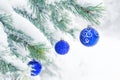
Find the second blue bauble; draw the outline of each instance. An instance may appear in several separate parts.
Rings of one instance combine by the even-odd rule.
[[[31,68],[31,76],[35,76],[39,75],[42,69],[42,67],[41,63],[40,63],[37,61],[33,59],[33,60],[28,63],[28,64]]]
[[[67,53],[68,53],[70,47],[67,41],[61,40],[59,41],[55,44],[55,50],[58,54],[63,55]]]
[[[97,31],[93,28],[89,26],[88,27],[82,30],[80,34],[80,37],[79,38],[82,44],[88,47],[93,46],[97,43],[99,39],[99,35]]]

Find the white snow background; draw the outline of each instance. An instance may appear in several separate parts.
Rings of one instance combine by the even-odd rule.
[[[120,80],[120,51],[119,47],[120,45],[120,27],[119,29],[120,23],[120,13],[120,9],[119,4],[120,6],[120,1],[118,0],[105,0],[104,2],[106,9],[105,15],[101,25],[99,26],[93,26],[99,33],[100,37],[99,41],[96,46],[90,47],[86,47],[81,44],[79,40],[79,33],[78,35],[78,39],[76,40],[72,40],[70,37],[66,38],[70,45],[70,50],[68,54],[63,56],[58,55],[56,58],[56,64],[60,66],[61,70],[62,78],[61,80]],[[82,25],[80,22],[80,27],[85,28],[87,24],[83,23]],[[89,0],[89,2],[98,3],[99,0]],[[47,80],[60,80],[56,78],[54,79],[50,78],[45,79]],[[18,0],[15,0],[17,3],[18,5],[21,4],[17,2]],[[84,0],[84,2],[88,1],[86,0]],[[77,23],[78,25],[77,21],[75,24]]]

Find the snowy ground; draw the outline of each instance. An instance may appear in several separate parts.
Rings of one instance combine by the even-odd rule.
[[[77,42],[71,42],[71,46],[72,45],[69,53],[65,56],[59,56],[57,61],[59,62],[58,64],[63,68],[63,72],[62,73],[60,73],[64,75],[62,80],[120,80],[120,44],[120,24],[120,13],[120,9],[119,4],[120,6],[120,1],[118,0],[104,0],[107,11],[106,10],[104,20],[102,23],[97,29],[100,35],[100,39],[97,45],[93,46],[95,47],[88,48],[82,45],[79,41]]]

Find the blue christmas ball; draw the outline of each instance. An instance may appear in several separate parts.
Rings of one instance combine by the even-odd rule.
[[[31,76],[35,76],[39,75],[42,69],[42,67],[41,63],[37,62],[39,61],[33,60],[28,63],[28,64],[31,68]]]
[[[88,47],[93,46],[97,43],[99,39],[99,35],[97,31],[93,28],[92,27],[88,27],[84,29],[83,29],[80,34],[80,37],[79,38],[82,44]]]
[[[61,55],[66,55],[64,54],[68,53],[70,47],[67,41],[62,40],[58,41],[55,45],[55,50],[57,53]]]

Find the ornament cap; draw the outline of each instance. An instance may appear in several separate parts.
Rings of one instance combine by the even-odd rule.
[[[64,38],[62,36],[60,40],[64,40]]]
[[[90,25],[88,25],[87,28],[88,29],[92,28],[92,26]]]
[[[91,25],[86,26],[89,27],[91,27]]]

